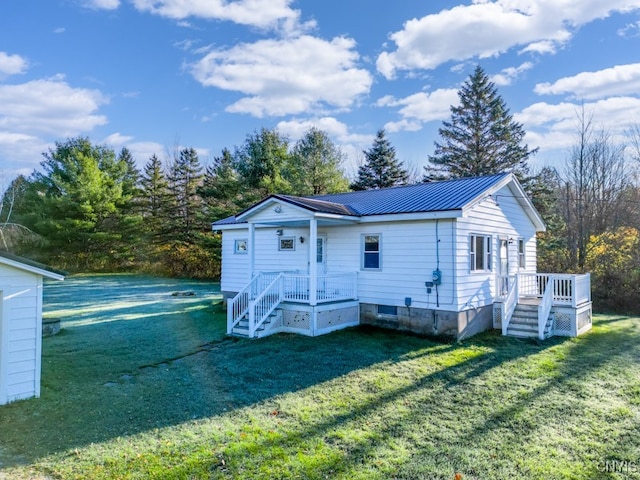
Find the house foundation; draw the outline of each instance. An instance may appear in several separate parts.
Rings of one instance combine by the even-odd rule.
[[[370,325],[423,335],[430,335],[454,338],[460,340],[492,328],[492,310],[491,306],[460,312],[454,312],[442,310],[411,307],[396,307],[397,315],[380,313],[377,304],[360,303],[360,324]]]

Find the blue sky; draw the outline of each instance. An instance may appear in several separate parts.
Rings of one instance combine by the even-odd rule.
[[[615,138],[623,138],[625,130],[640,123],[640,0],[503,0],[447,1],[385,0],[24,0],[0,2],[0,184],[38,167],[44,151],[69,137],[84,136],[118,150],[126,145],[142,168],[152,154],[167,158],[176,147],[195,147],[205,165],[225,147],[232,150],[260,127],[277,128],[294,142],[312,125],[325,130],[346,154],[345,169],[350,176],[379,128],[385,128],[401,162],[419,172],[434,147],[443,120],[450,120],[450,105],[458,103],[457,91],[478,63],[491,77],[516,120],[525,125],[528,146],[541,148],[532,163],[535,168],[550,164],[561,168],[577,132],[577,113],[581,106]]]

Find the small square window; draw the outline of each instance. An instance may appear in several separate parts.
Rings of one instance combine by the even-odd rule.
[[[236,239],[234,243],[234,253],[237,254],[246,254],[248,249],[248,243],[247,239]]]
[[[295,237],[283,237],[279,239],[279,250],[282,251],[291,251],[295,250]]]

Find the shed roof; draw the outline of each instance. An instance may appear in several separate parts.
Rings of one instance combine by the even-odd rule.
[[[5,265],[48,278],[59,280],[63,280],[67,273],[26,258],[15,255],[5,251],[0,251],[0,265]]]

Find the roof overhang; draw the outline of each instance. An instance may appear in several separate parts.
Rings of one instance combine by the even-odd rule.
[[[0,255],[0,265],[4,265],[47,278],[55,280],[64,280],[65,275],[38,266],[33,262],[26,263],[15,258],[9,258],[3,255]]]

